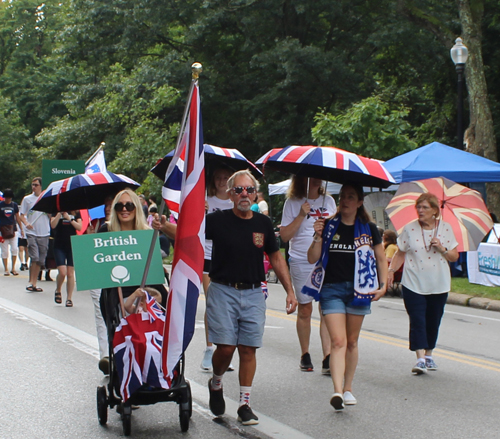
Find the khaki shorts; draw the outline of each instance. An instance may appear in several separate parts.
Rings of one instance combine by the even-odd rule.
[[[27,235],[28,247],[28,253],[31,259],[31,262],[42,266],[44,265],[47,254],[49,242],[49,236],[43,237],[39,237],[32,235]]]

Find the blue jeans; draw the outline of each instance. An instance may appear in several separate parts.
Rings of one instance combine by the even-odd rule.
[[[426,349],[431,350],[435,348],[439,332],[439,328],[444,311],[444,307],[447,301],[448,293],[424,295],[416,293],[403,286],[402,290],[405,307],[409,316],[410,322],[410,331],[409,336],[410,350],[414,351],[422,349]]]

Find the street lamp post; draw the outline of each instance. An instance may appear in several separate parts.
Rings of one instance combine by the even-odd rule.
[[[464,133],[463,126],[463,88],[465,64],[468,57],[468,49],[462,42],[462,38],[457,38],[454,45],[450,51],[451,57],[456,67],[457,75],[457,146],[461,151],[463,148],[463,137]]]

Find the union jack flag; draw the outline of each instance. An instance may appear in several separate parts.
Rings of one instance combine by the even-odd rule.
[[[123,318],[115,332],[113,343],[114,360],[120,383],[120,391],[123,401],[127,401],[138,389],[145,385],[156,388],[171,388],[163,376],[161,368],[161,350],[163,342],[163,332],[165,317],[161,314],[152,323],[148,312],[135,313]]]
[[[150,321],[152,323],[157,319],[162,317],[164,315],[162,310],[160,306],[156,300],[146,291],[145,290],[146,298],[146,305],[147,311],[149,315]]]
[[[171,386],[174,375],[174,370],[182,355],[191,340],[194,332],[196,311],[202,276],[204,259],[205,223],[205,182],[203,137],[198,84],[196,80],[192,85],[191,100],[187,103],[189,109],[184,133],[166,175],[166,181],[178,178],[181,168],[177,168],[178,159],[184,149],[184,170],[180,186],[179,209],[179,219],[177,225],[176,238],[169,297],[167,302],[162,363],[163,371],[166,380]]]

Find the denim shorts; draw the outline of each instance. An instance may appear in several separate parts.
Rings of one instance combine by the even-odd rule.
[[[232,287],[220,284],[212,281],[209,286],[206,302],[206,311],[208,327],[209,342],[216,344],[235,346],[241,345],[253,347],[261,347],[264,331],[266,306],[265,297],[260,286],[254,289],[238,290]]]
[[[54,257],[57,266],[74,266],[73,259],[72,251],[71,248],[55,248],[53,249]]]
[[[363,315],[367,315],[371,313],[370,306],[352,306],[352,302],[354,297],[354,282],[340,282],[338,283],[333,283],[323,284],[320,293],[320,298],[321,310],[323,315],[338,313],[344,314]]]

